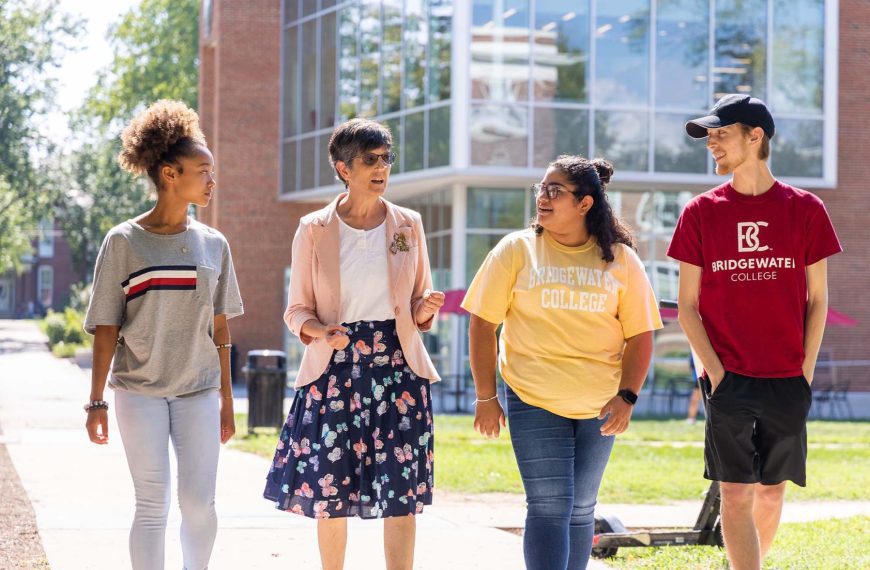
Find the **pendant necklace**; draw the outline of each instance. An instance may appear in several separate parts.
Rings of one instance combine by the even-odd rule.
[[[188,215],[186,218],[186,223],[184,232],[185,234],[185,239],[184,244],[181,248],[181,252],[184,254],[187,254],[189,250],[188,245],[189,239],[189,235],[190,219]]]

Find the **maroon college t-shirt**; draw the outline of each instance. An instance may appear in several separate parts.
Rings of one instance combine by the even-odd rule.
[[[802,374],[804,329],[807,301],[806,267],[843,250],[823,204],[814,194],[777,182],[761,196],[746,196],[738,193],[729,182],[695,197],[686,206],[679,219],[668,252],[670,257],[702,268],[699,303],[699,310],[707,335],[725,370],[752,377],[767,378],[798,376]]]

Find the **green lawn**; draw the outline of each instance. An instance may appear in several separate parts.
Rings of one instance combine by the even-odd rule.
[[[823,569],[827,570],[862,569],[870,568],[870,549],[865,538],[870,534],[870,517],[859,516],[845,519],[835,519],[805,523],[782,524],[764,566],[765,569],[794,570]],[[607,560],[608,564],[618,568],[633,569],[649,569],[676,568],[683,570],[724,570],[728,568],[724,551],[716,547],[690,546],[692,547],[630,548],[620,549],[615,558]]]
[[[703,479],[703,423],[689,425],[681,420],[635,420],[627,433],[619,436],[605,474],[599,498],[603,503],[661,503],[673,500],[699,500],[710,483]],[[497,440],[487,440],[472,430],[472,416],[438,415],[435,423],[436,486],[441,489],[466,493],[504,492],[523,493],[507,431]],[[870,488],[870,471],[855,466],[870,464],[870,422],[814,422],[809,423],[808,484],[806,488],[789,485],[788,500],[847,500],[866,499],[866,489]],[[273,454],[277,437],[273,431],[252,436],[240,435],[232,443],[235,447],[269,457]],[[237,420],[240,434],[245,433],[246,417],[240,415]]]

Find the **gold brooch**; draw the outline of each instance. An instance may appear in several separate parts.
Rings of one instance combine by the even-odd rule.
[[[395,254],[399,252],[408,252],[409,248],[406,236],[402,233],[394,233],[393,240],[389,248],[391,253]]]

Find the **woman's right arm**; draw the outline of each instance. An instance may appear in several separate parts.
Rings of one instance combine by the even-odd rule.
[[[96,401],[103,400],[106,381],[120,330],[120,326],[106,325],[96,325],[93,346],[93,357],[90,401]],[[106,409],[98,408],[87,412],[86,426],[90,440],[97,444],[108,444],[108,413]]]
[[[472,314],[470,319],[469,330],[469,352],[471,369],[476,391],[476,398],[474,428],[486,437],[499,438],[500,428],[506,426],[504,412],[497,398],[496,372],[497,356],[497,347],[496,330],[498,325]]]

